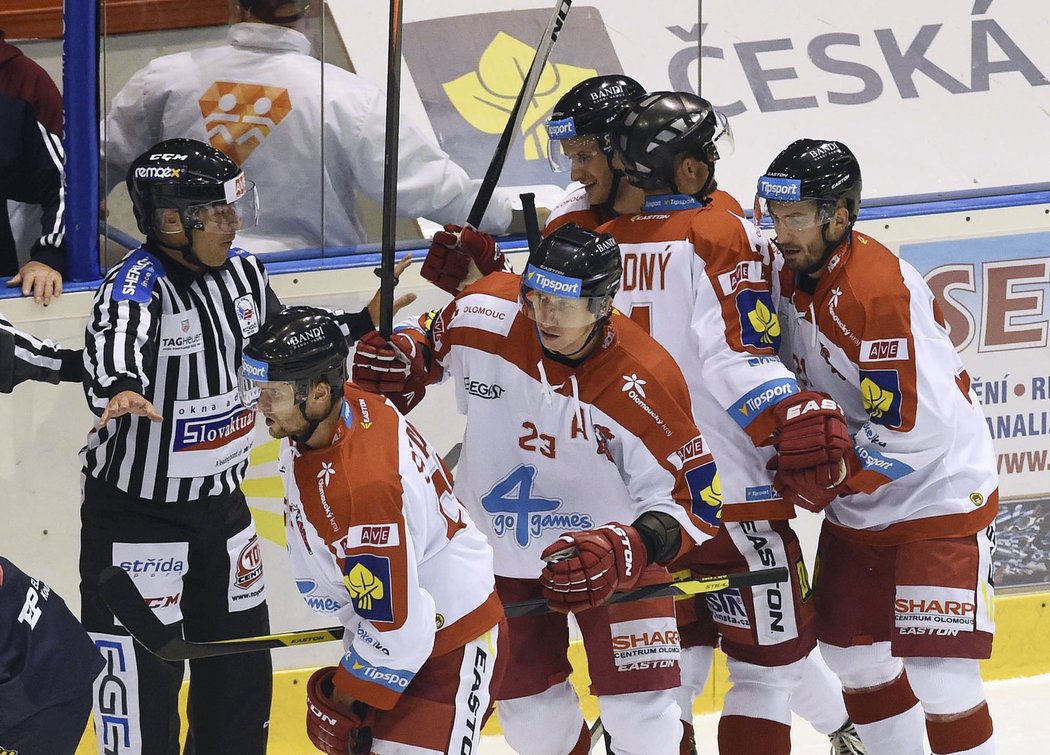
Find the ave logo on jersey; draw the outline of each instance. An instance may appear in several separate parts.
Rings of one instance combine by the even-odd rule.
[[[893,339],[871,340],[862,340],[860,345],[859,356],[860,361],[865,362],[898,361],[904,361],[909,359],[908,341],[904,338],[897,338]]]
[[[347,555],[344,564],[344,580],[356,613],[364,619],[375,622],[393,622],[391,563],[388,557],[368,554]]]
[[[864,409],[874,422],[890,428],[899,428],[903,425],[901,408],[902,400],[899,374],[897,370],[860,370],[860,388]]]
[[[292,110],[289,92],[283,88],[264,85],[217,81],[198,100],[210,144],[227,155],[240,166],[266,137],[267,138]]]
[[[761,349],[779,349],[781,337],[781,327],[773,306],[770,292],[746,289],[739,292],[736,297],[736,305],[740,320],[740,338],[743,345]]]

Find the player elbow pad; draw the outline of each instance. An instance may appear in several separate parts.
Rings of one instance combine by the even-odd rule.
[[[643,513],[632,525],[638,532],[646,548],[649,562],[665,565],[671,561],[677,556],[682,544],[682,534],[680,525],[676,519],[668,513],[655,511]]]

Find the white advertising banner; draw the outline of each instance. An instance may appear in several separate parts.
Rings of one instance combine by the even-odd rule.
[[[593,0],[572,5],[504,170],[504,185],[564,183],[568,177],[551,175],[543,158],[547,139],[542,127],[557,99],[580,80],[596,74],[627,73],[649,90],[697,90],[730,117],[737,140],[737,154],[719,164],[719,183],[749,207],[756,178],[782,148],[797,137],[835,138],[854,149],[864,170],[866,198],[958,191],[1046,182],[1050,156],[1046,114],[1050,109],[1050,22],[1045,3],[1022,0],[892,0],[844,5],[834,0],[791,3],[758,0],[704,3],[701,24],[696,0]],[[476,178],[483,175],[554,4],[505,0],[444,0],[439,3],[404,4],[402,116],[429,125],[445,149]],[[385,87],[387,51],[387,4],[331,1],[329,5],[358,73]]]

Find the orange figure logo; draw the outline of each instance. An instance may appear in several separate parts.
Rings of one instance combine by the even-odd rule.
[[[241,165],[261,142],[270,134],[292,109],[288,91],[284,88],[261,85],[218,81],[214,83],[200,99],[199,103],[210,144]]]

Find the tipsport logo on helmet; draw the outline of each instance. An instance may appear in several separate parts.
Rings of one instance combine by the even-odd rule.
[[[554,140],[564,140],[574,138],[577,136],[574,119],[571,117],[563,119],[549,121],[546,125],[547,134],[549,139]]]
[[[526,270],[526,284],[532,289],[563,298],[580,298],[582,294],[582,280],[539,269],[529,264]]]
[[[262,381],[268,381],[268,364],[244,355],[242,358],[242,373],[245,378]]]
[[[778,178],[769,176],[761,176],[758,182],[758,192],[759,196],[768,200],[793,202],[801,200],[801,181],[797,179]]]

